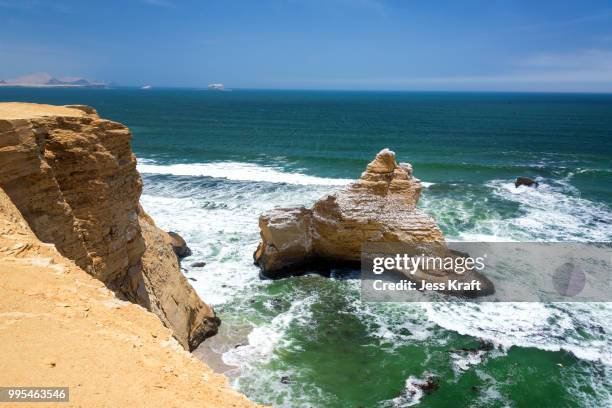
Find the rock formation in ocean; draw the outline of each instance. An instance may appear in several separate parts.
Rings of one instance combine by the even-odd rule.
[[[536,188],[539,187],[539,183],[536,181],[528,177],[520,176],[516,178],[515,183],[515,188],[519,188],[518,187],[523,185],[529,187],[535,186]]]
[[[212,309],[202,302],[180,271],[170,236],[156,227],[154,222],[139,206],[142,183],[130,145],[130,130],[122,124],[100,118],[93,108],[80,105],[62,107],[47,105],[16,103],[0,103],[0,185],[21,213],[38,238],[43,242],[54,244],[61,254],[68,258],[122,296],[151,310],[173,331],[178,341],[187,349],[193,349],[205,338],[215,333],[220,322]]]
[[[363,243],[392,243],[402,244],[439,243],[433,247],[437,253],[451,253],[446,249],[443,233],[432,218],[416,207],[422,188],[420,181],[412,175],[412,166],[407,163],[397,163],[394,152],[384,148],[369,164],[359,180],[347,187],[326,196],[316,202],[312,208],[280,208],[272,210],[260,216],[261,241],[254,254],[254,259],[264,275],[270,277],[280,277],[313,265],[358,264],[361,260]],[[485,285],[487,294],[492,290],[490,282],[479,275]]]
[[[137,305],[120,299],[102,283],[60,254],[54,245],[41,242],[32,231],[20,212],[0,188],[0,313],[2,317],[0,327],[0,384],[14,386],[37,386],[46,385],[69,387],[69,407],[150,407],[246,408],[257,406],[230,388],[224,376],[216,373],[182,347],[156,316]],[[170,248],[166,255],[176,261],[176,257]],[[147,236],[145,231],[145,241],[149,248]]]

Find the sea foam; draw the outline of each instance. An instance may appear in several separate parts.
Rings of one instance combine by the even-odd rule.
[[[493,180],[486,184],[496,196],[519,204],[524,213],[520,216],[513,219],[500,221],[522,232],[525,240],[572,241],[609,241],[612,237],[612,212],[603,204],[596,203],[581,197],[577,189],[565,180],[559,180],[548,182],[539,179],[540,186],[536,188],[521,186],[516,188],[513,182],[501,180]]]
[[[142,173],[175,175],[178,176],[196,176],[217,178],[240,181],[245,181],[279,183],[302,185],[322,185],[339,186],[349,184],[354,180],[338,178],[327,178],[308,175],[297,172],[287,172],[282,169],[275,167],[270,167],[252,163],[238,162],[217,162],[161,165],[150,161],[140,161],[138,165],[138,171]]]

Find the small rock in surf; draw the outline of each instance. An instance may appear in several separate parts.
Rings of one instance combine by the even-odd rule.
[[[520,176],[522,177],[518,177],[515,181],[515,188],[517,188],[522,185],[530,187],[532,187],[532,186],[537,188],[540,184],[538,182],[530,178]]]

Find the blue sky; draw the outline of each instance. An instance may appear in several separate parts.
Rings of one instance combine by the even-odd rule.
[[[612,92],[612,1],[532,1],[300,0],[202,0],[198,1],[160,0],[86,1],[0,0],[0,78],[10,78],[30,73],[47,72],[57,76],[81,76],[124,85],[185,86],[205,86],[213,81],[235,88],[453,90],[576,91]]]

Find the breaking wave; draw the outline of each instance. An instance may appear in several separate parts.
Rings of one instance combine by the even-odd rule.
[[[222,162],[175,164],[161,165],[151,161],[145,160],[141,160],[137,167],[139,172],[151,174],[160,174],[180,176],[191,176],[208,177],[240,181],[264,182],[293,184],[298,185],[322,185],[337,186],[346,185],[354,181],[349,179],[316,177],[296,172],[287,172],[280,168],[264,166],[252,163],[238,162]]]

